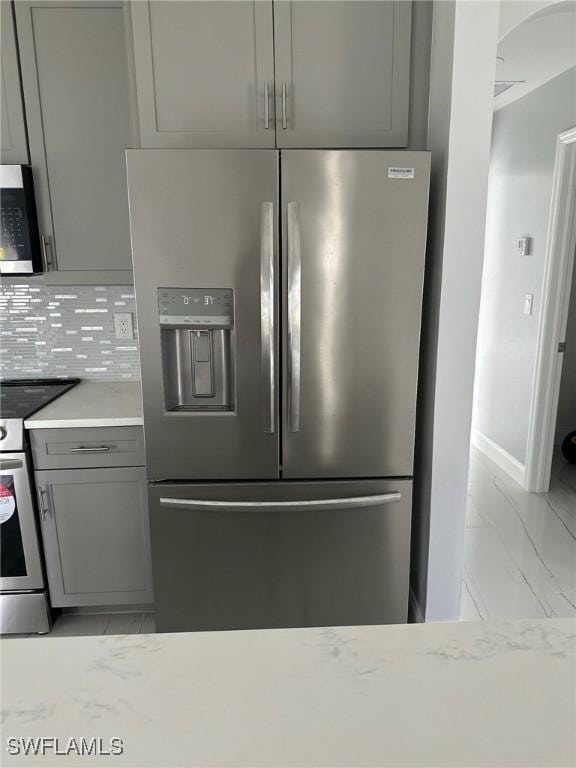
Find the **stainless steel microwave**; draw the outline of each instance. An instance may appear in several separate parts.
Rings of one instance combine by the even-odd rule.
[[[42,272],[42,260],[31,167],[24,165],[0,165],[0,274],[19,275],[27,275]]]

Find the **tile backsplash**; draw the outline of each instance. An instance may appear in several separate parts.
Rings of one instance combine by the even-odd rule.
[[[35,281],[28,283],[23,281],[7,281],[0,285],[0,378],[31,378],[41,376],[73,376],[92,379],[140,379],[140,372],[134,294],[133,287],[105,286],[56,287],[44,285]],[[114,312],[130,312],[133,316],[135,339],[126,342],[115,339]]]

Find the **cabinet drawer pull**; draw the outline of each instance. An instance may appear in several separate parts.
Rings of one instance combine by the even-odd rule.
[[[46,522],[49,512],[49,506],[47,502],[47,490],[39,486],[38,491],[38,496],[39,504],[42,520]]]
[[[112,447],[110,446],[103,445],[101,446],[81,446],[77,448],[71,448],[70,451],[72,453],[96,453],[109,452]]]

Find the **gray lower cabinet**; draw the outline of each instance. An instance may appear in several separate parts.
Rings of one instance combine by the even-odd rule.
[[[274,17],[277,135],[277,147],[318,147],[333,148],[352,147],[402,147],[408,144],[411,29],[411,1],[403,0],[274,0]]]
[[[187,0],[133,0],[131,8],[141,141],[143,147],[185,148],[192,147],[274,147],[273,84],[274,77],[272,1],[268,0],[191,1]]]
[[[27,164],[29,160],[20,79],[16,41],[15,37],[12,2],[8,0],[0,0],[0,58],[1,62],[0,103],[0,163],[5,164]]]
[[[130,275],[131,259],[124,149],[137,145],[131,98],[126,20],[128,16],[124,3],[93,0],[73,1],[19,0],[16,5],[16,20],[30,148],[30,160],[33,168],[40,226],[46,243],[45,256],[49,267],[64,273],[120,272]]]
[[[141,467],[106,469],[102,468],[36,471],[35,477],[39,498],[41,525],[51,603],[58,607],[152,603],[152,595],[148,514],[145,469]]]

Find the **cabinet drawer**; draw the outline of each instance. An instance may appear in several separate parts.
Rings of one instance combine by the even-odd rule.
[[[94,467],[114,467],[145,466],[143,431],[141,427],[95,427],[93,428],[32,430],[31,435],[31,445],[35,469],[68,469]]]

